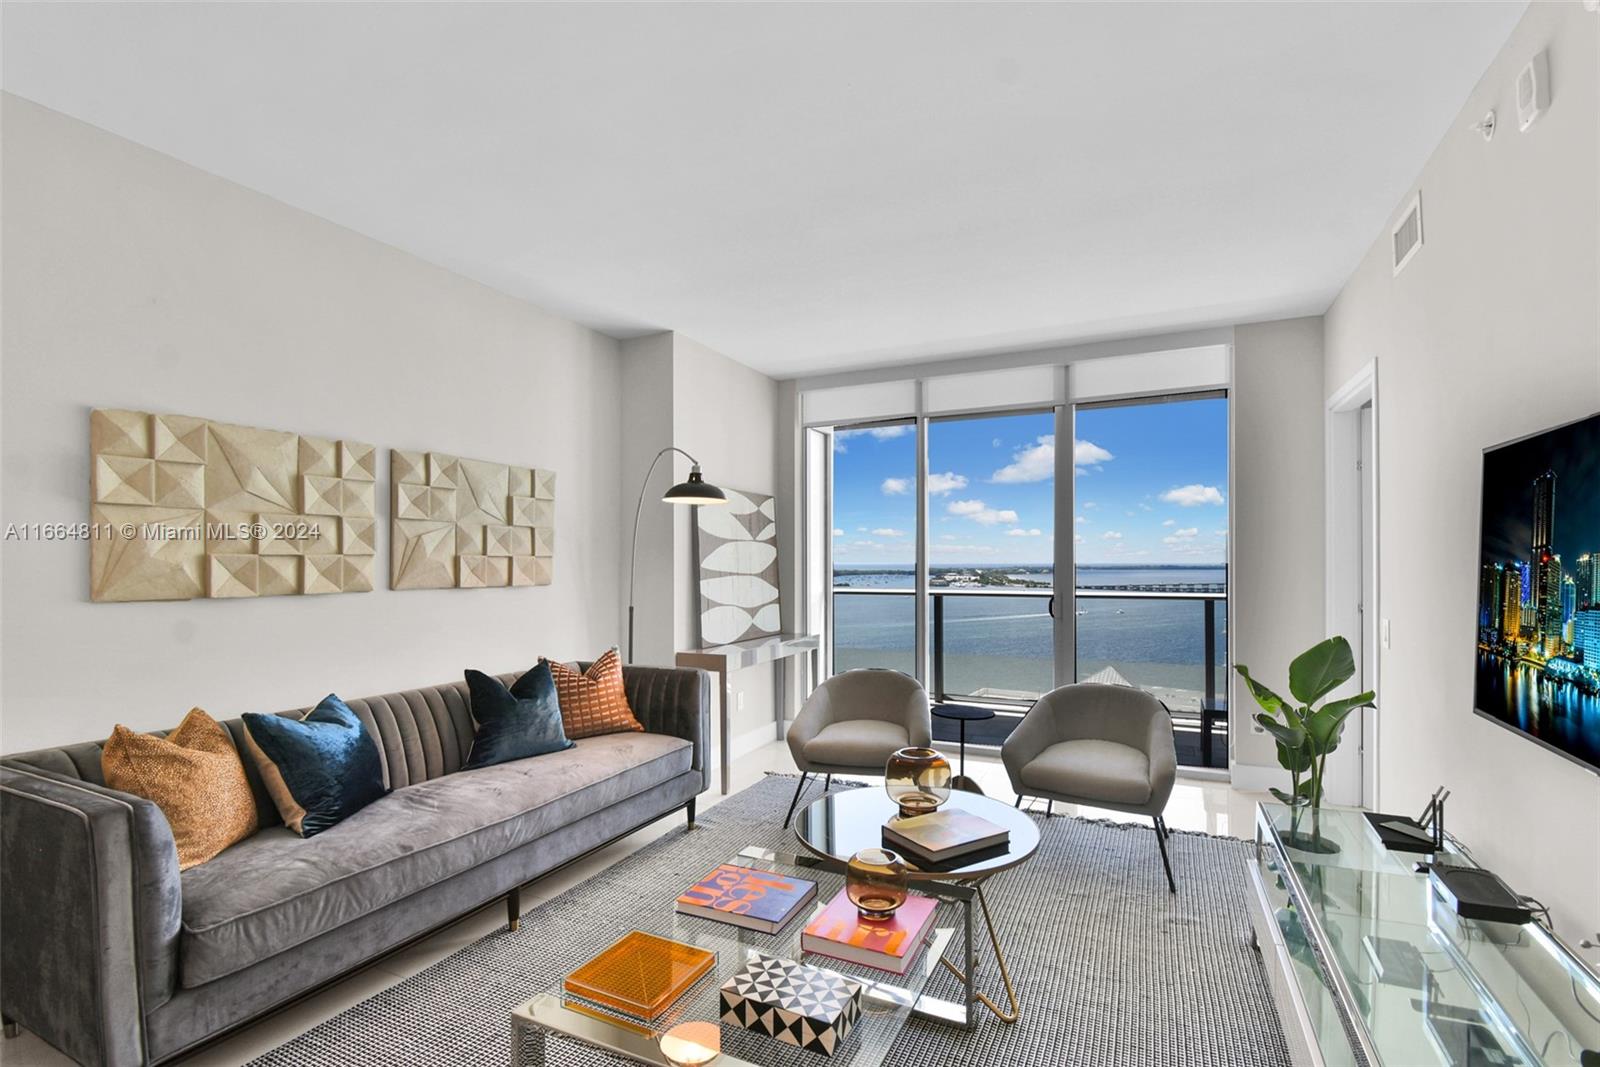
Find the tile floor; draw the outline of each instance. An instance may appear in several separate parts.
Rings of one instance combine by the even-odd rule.
[[[383,959],[330,988],[241,1031],[185,1062],[190,1065],[233,1067],[275,1047],[374,994],[422,970],[499,927],[504,921],[503,904],[495,902],[414,946]],[[1254,803],[1264,797],[1232,789],[1226,781],[1180,777],[1166,812],[1171,829],[1244,836],[1250,828]],[[680,824],[679,818],[665,818],[613,844],[581,862],[523,889],[522,904],[526,911],[583,881]],[[735,761],[730,787],[735,792],[757,781],[769,771],[794,772],[794,765],[786,746],[775,741]],[[27,1032],[0,1044],[0,1063],[8,1067],[70,1067],[71,1061]],[[989,795],[1009,800],[1015,798],[998,757],[976,754],[969,749],[966,770]],[[1104,810],[1057,804],[1057,812],[1116,819],[1135,818]],[[702,813],[723,797],[716,785],[699,799]],[[808,796],[820,795],[818,786],[808,786]]]

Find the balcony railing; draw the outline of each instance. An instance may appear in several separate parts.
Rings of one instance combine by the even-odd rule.
[[[1078,681],[1103,680],[1134,685],[1152,692],[1170,709],[1180,730],[1193,730],[1191,746],[1180,736],[1180,760],[1195,765],[1218,766],[1213,735],[1226,728],[1227,594],[1214,587],[1144,587],[1125,588],[1081,587],[1076,590]],[[982,588],[930,588],[930,693],[936,702],[976,701],[1021,711],[1054,686],[1053,612],[1058,608],[1053,590]],[[915,672],[915,595],[913,590],[835,587],[832,635],[834,670],[872,666]]]

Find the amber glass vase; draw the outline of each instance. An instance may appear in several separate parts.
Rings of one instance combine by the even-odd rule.
[[[890,918],[907,899],[908,887],[907,866],[898,854],[890,850],[879,848],[867,848],[855,853],[848,862],[846,873],[846,895],[856,907],[861,918],[868,921],[882,921]]]
[[[898,805],[901,815],[907,817],[931,813],[947,800],[951,791],[951,767],[943,755],[933,748],[910,747],[897,750],[888,760],[885,771],[885,788],[890,798]]]

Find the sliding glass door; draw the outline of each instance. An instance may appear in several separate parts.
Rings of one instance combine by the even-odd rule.
[[[1052,604],[1054,595],[1055,413],[1050,410],[929,420],[927,481],[930,692],[935,701],[974,701],[1025,706],[1055,686]]]
[[[1075,413],[1075,452],[1076,668],[1076,679],[1137,686],[1156,695],[1175,716],[1180,764],[1212,767],[1227,766],[1227,586],[1228,402],[1224,393],[1078,406]]]
[[[1228,399],[1219,391],[1098,403],[836,425],[823,432],[830,443],[811,454],[827,458],[829,631],[832,671],[872,667],[896,669],[922,680],[935,703],[982,704],[1001,714],[982,742],[998,743],[1032,702],[1061,683],[1092,680],[1140,687],[1159,697],[1175,717],[1180,763],[1208,767],[1227,766],[1228,559]],[[1057,570],[1071,560],[1071,585],[1057,585]]]
[[[916,572],[916,535],[919,510],[915,493],[918,443],[914,420],[833,428],[831,453],[832,665],[834,673],[865,667],[890,668],[917,677]]]

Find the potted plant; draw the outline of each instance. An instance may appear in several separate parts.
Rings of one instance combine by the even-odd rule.
[[[1289,690],[1293,700],[1284,698],[1252,677],[1244,664],[1234,666],[1263,710],[1254,719],[1275,739],[1278,761],[1291,775],[1291,790],[1270,789],[1273,795],[1292,809],[1291,828],[1292,846],[1321,853],[1338,850],[1320,837],[1320,810],[1327,757],[1338,748],[1346,718],[1353,710],[1371,705],[1375,694],[1371,691],[1315,705],[1356,673],[1353,653],[1346,639],[1337,635],[1318,644],[1295,658],[1289,666]],[[1310,837],[1299,833],[1300,814],[1307,809],[1311,812],[1312,830]]]

